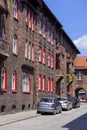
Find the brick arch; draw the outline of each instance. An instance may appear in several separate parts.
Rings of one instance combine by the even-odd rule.
[[[86,93],[87,93],[85,89],[81,87],[77,88],[75,90],[75,96],[78,97],[78,93],[81,89],[82,90]]]

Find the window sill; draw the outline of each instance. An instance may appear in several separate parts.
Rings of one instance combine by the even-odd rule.
[[[4,92],[8,91],[7,90],[3,88],[0,89],[0,90]]]
[[[24,91],[26,92],[23,91],[24,94],[30,94],[32,92],[28,92]]]

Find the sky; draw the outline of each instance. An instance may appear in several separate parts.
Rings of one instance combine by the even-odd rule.
[[[58,20],[62,25],[64,30],[73,42],[80,52],[81,53],[80,56],[87,56],[87,0],[44,0],[47,5],[50,9],[53,14],[55,15]]]

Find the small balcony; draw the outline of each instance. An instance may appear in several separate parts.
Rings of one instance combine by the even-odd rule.
[[[5,40],[4,41],[1,37],[0,39],[0,60],[2,61],[6,59],[9,55],[8,52],[10,51],[8,50],[9,42]]]
[[[76,75],[74,74],[67,74],[66,76],[66,80],[68,83],[73,82],[77,81],[76,80]]]

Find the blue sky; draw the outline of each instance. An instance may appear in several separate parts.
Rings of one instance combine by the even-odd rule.
[[[44,0],[50,9],[59,21],[63,26],[63,28],[68,35],[75,44],[78,49],[80,50],[82,56],[83,55],[87,55],[87,28],[87,0]]]

